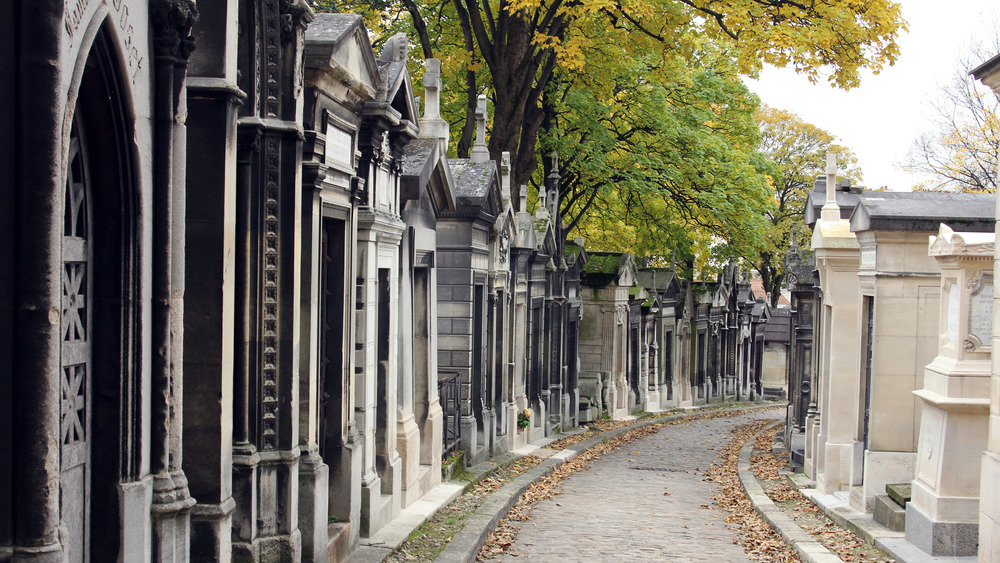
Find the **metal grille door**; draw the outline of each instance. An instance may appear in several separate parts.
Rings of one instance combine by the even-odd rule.
[[[61,523],[66,532],[63,544],[67,561],[87,561],[88,553],[90,454],[87,442],[90,434],[91,370],[90,309],[91,296],[90,224],[87,179],[83,147],[75,126],[71,134],[69,166],[64,205],[64,229],[62,243],[61,353],[60,362],[61,414],[60,433],[61,455]]]

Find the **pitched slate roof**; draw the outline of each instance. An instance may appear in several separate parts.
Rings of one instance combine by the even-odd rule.
[[[491,183],[495,181],[497,177],[496,163],[492,161],[481,163],[474,163],[467,159],[449,159],[449,165],[454,182],[454,194],[457,206],[481,206],[485,204],[490,191]]]
[[[306,42],[323,42],[336,43],[340,41],[356,26],[363,21],[362,16],[355,14],[333,13],[321,13],[316,15],[314,21],[310,23],[305,33]]]
[[[763,328],[764,338],[765,342],[790,342],[791,318],[791,309],[771,309],[769,317]]]
[[[956,230],[971,232],[992,232],[995,227],[995,196],[991,194],[981,194],[938,192],[864,192],[860,197],[858,204],[851,216],[851,231],[878,230],[937,231],[942,222]]]

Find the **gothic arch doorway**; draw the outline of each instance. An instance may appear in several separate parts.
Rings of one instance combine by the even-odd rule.
[[[120,549],[119,484],[139,477],[140,412],[137,406],[140,355],[135,337],[138,333],[136,216],[132,121],[122,83],[118,59],[108,32],[102,28],[97,34],[86,61],[72,118],[62,210],[60,357],[60,520],[66,562],[117,560]]]

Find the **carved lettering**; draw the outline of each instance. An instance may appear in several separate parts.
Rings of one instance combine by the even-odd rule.
[[[124,57],[128,68],[128,74],[131,80],[132,84],[135,84],[139,73],[143,66],[143,56],[138,46],[139,42],[135,38],[135,28],[132,22],[129,6],[122,0],[110,0],[110,6],[116,13],[114,20],[121,33],[123,40]]]
[[[977,339],[981,347],[988,347],[992,345],[993,303],[993,285],[991,276],[984,276],[985,279],[981,282],[979,289],[970,295],[969,328],[969,334]]]
[[[91,0],[70,0],[65,6],[65,11],[64,26],[68,36],[73,39],[75,33],[83,21],[84,14]]]

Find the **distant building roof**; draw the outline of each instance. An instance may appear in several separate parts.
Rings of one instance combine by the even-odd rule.
[[[763,299],[767,300],[767,295],[763,285],[763,279],[755,279],[749,280],[751,293],[755,299]],[[790,307],[790,303],[784,295],[779,295],[778,306],[786,305]]]
[[[790,342],[791,316],[791,309],[771,309],[770,316],[764,326],[763,330],[765,342]]]

